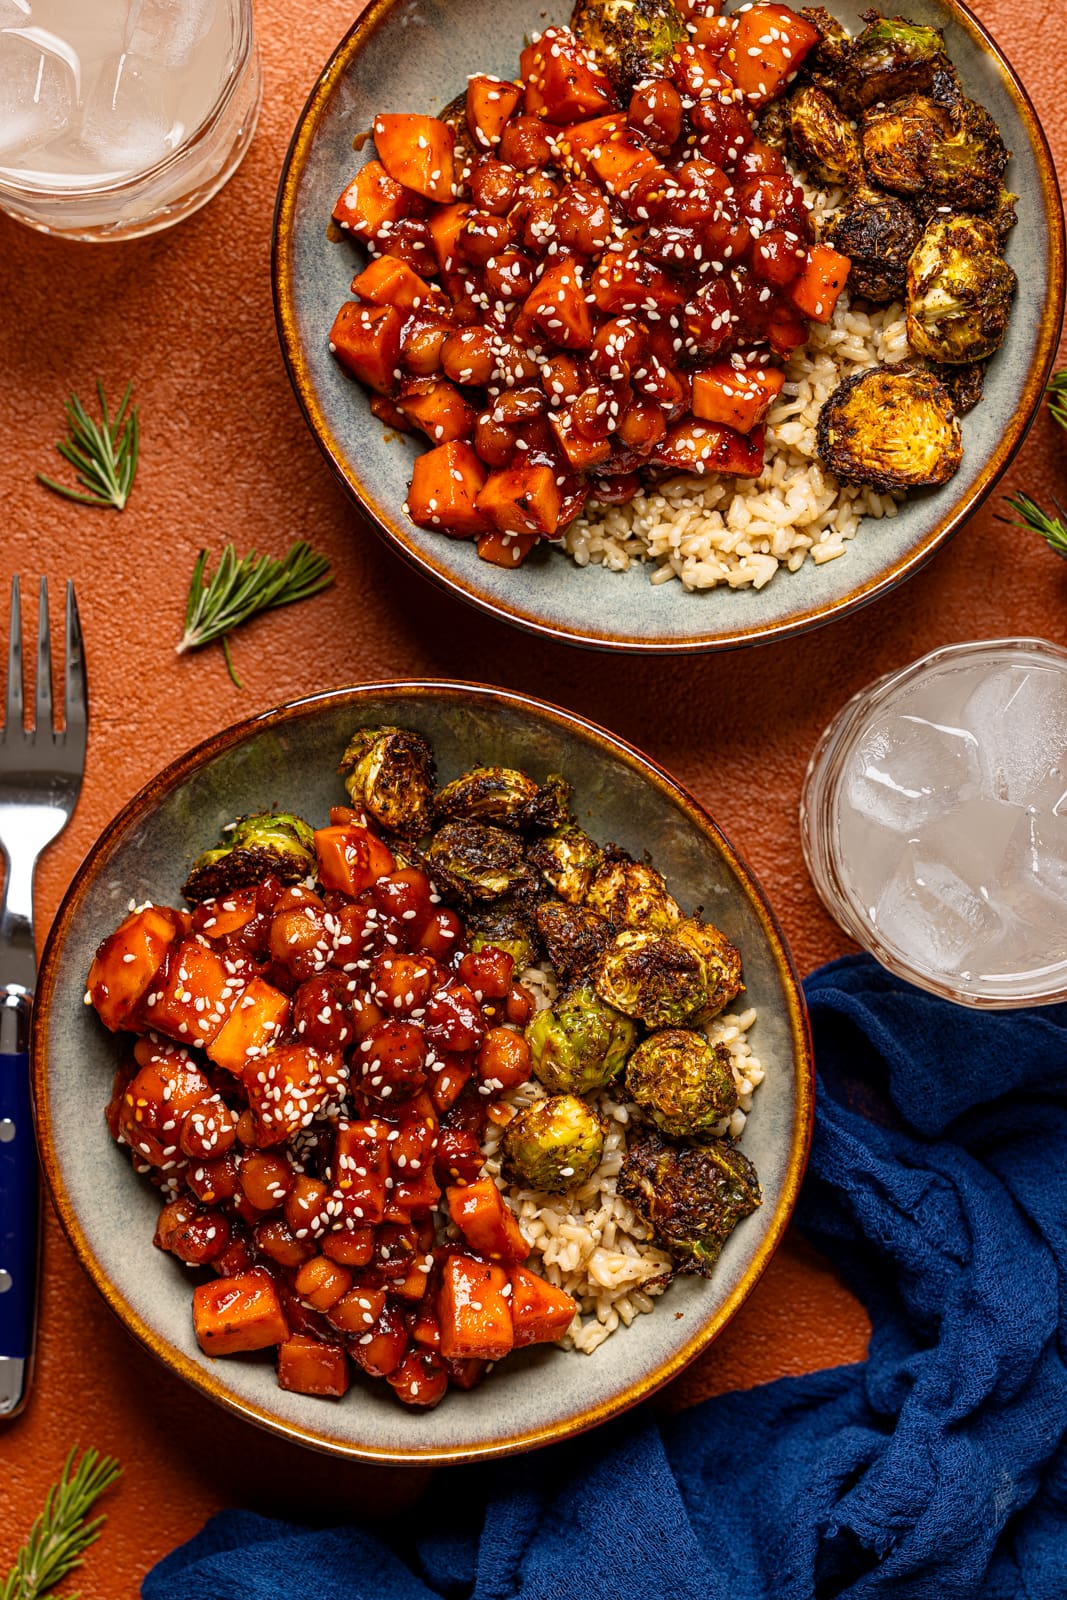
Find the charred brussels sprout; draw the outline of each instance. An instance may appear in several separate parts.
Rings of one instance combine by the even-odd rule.
[[[535,1101],[506,1125],[502,1140],[502,1171],[507,1181],[545,1192],[558,1192],[580,1185],[595,1171],[602,1158],[605,1131],[595,1112],[582,1100],[570,1093]]]
[[[300,818],[287,813],[263,813],[239,819],[222,844],[203,853],[194,863],[181,893],[192,903],[220,896],[239,888],[257,884],[270,875],[291,884],[315,873],[317,867],[312,828]]]
[[[462,775],[444,787],[436,796],[435,807],[438,817],[454,820],[487,822],[509,827],[520,828],[526,811],[539,792],[538,785],[528,776],[519,770],[500,767],[478,767]]]
[[[617,1191],[653,1229],[655,1240],[674,1256],[679,1273],[709,1275],[735,1225],[761,1205],[762,1193],[754,1167],[738,1149],[726,1141],[712,1140],[698,1147],[672,1147],[654,1132],[632,1141],[618,1178]]]
[[[982,210],[995,205],[1002,190],[1002,178],[1009,157],[995,121],[983,107],[969,99],[962,99],[954,117],[954,130],[947,138],[934,140],[930,151],[928,171],[931,192],[960,210]]]
[[[848,86],[855,103],[864,108],[907,95],[928,93],[934,86],[936,76],[952,70],[945,52],[944,35],[940,30],[897,18],[875,17],[853,42],[848,61]]]
[[[889,190],[907,195],[917,194],[929,189],[931,181],[930,166],[934,144],[948,139],[954,131],[950,112],[928,97],[912,94],[887,104],[874,105],[865,115],[863,127],[863,153],[867,170],[876,183]]]
[[[966,98],[949,108],[928,96],[913,95],[869,110],[864,118],[863,151],[868,172],[884,188],[905,194],[924,195],[963,210],[982,210],[995,206],[1002,191],[1002,177],[1009,157],[996,124],[985,108]]]
[[[973,216],[952,216],[933,221],[926,229],[908,264],[906,302],[908,339],[914,351],[934,361],[953,364],[974,362],[988,357],[1002,344],[1016,286],[1016,275],[1000,255],[994,224]]]
[[[650,1028],[674,1027],[682,1024],[706,1005],[708,994],[703,962],[694,951],[675,937],[661,933],[632,930],[620,934],[599,958],[593,976],[594,987],[602,999],[627,1015],[637,1018]]]
[[[679,906],[667,890],[664,878],[654,867],[634,861],[625,851],[609,846],[584,901],[587,907],[598,912],[620,927],[669,928],[682,917]]]
[[[432,827],[432,802],[434,770],[433,754],[429,743],[419,734],[392,726],[360,729],[349,743],[338,770],[345,775],[345,787],[355,806],[361,806],[386,829],[413,838]]]
[[[575,904],[583,900],[603,859],[603,851],[578,825],[571,824],[555,830],[534,842],[528,849],[528,858],[557,895],[563,900]]]
[[[613,941],[614,931],[610,923],[596,912],[560,901],[545,901],[538,905],[535,915],[537,929],[547,955],[561,982],[569,984],[587,977],[592,971],[602,953]]]
[[[626,1074],[626,1090],[648,1120],[673,1139],[697,1139],[712,1134],[720,1122],[737,1108],[738,1098],[727,1049],[711,1045],[703,1035],[687,1029],[665,1029],[648,1036],[629,1059]]]
[[[594,51],[617,92],[627,95],[636,82],[646,76],[664,76],[670,58],[678,45],[687,41],[688,34],[685,22],[670,0],[576,0],[571,22],[572,30],[587,47]]]
[[[788,128],[790,140],[798,161],[813,174],[830,184],[851,184],[862,175],[862,146],[855,124],[823,89],[810,83],[798,90],[788,102]]]
[[[672,931],[673,936],[693,951],[701,962],[707,991],[707,999],[698,1016],[692,1018],[693,1025],[700,1025],[714,1017],[744,991],[741,969],[741,954],[718,927],[692,919],[683,919]]]
[[[504,901],[475,907],[468,911],[465,918],[470,950],[477,952],[489,946],[504,950],[513,956],[515,973],[519,974],[537,958],[530,918],[520,905]]]
[[[948,393],[932,374],[908,367],[876,367],[845,380],[826,401],[820,413],[817,430],[818,455],[830,470],[846,480],[870,484],[880,491],[899,490],[945,482],[956,472],[963,454],[961,430]]]
[[[850,200],[847,206],[833,218],[825,233],[826,242],[853,261],[849,282],[850,291],[880,304],[903,296],[908,261],[921,235],[920,225],[911,207],[901,198],[864,186]]]
[[[498,899],[531,882],[532,874],[524,856],[521,840],[515,834],[487,824],[472,822],[450,822],[438,831],[421,852],[425,869],[438,884],[462,902]]]
[[[620,1070],[634,1044],[637,1032],[634,1022],[601,1000],[590,985],[582,985],[536,1016],[525,1029],[535,1075],[551,1094],[570,1093],[585,1096],[607,1085]]]

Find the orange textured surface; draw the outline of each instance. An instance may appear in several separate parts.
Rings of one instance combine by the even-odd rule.
[[[13,574],[76,579],[90,662],[92,713],[89,765],[78,814],[37,875],[42,933],[81,857],[119,805],[165,763],[202,737],[258,709],[318,689],[386,677],[444,674],[527,690],[601,721],[667,766],[705,802],[762,879],[802,971],[848,947],[819,906],[803,866],[794,820],[804,763],[817,734],[842,701],[871,678],[941,643],[1015,633],[1065,637],[1067,564],[995,521],[996,497],[917,579],[856,617],[793,643],[723,658],[618,661],[532,640],[448,600],[414,577],[357,521],[304,427],[283,370],[273,326],[269,277],[270,224],[277,171],[310,82],[353,15],[345,0],[257,0],[266,94],[259,131],[243,168],[214,203],[173,232],[133,244],[92,247],[51,242],[0,217],[5,289],[0,305],[0,595]],[[0,1432],[0,1574],[73,1441],[119,1455],[127,1475],[108,1503],[108,1529],[77,1583],[87,1600],[136,1596],[144,1570],[224,1504],[299,1515],[404,1507],[425,1487],[426,1475],[338,1464],[257,1433],[174,1381],[131,1341],[98,1298],[48,1215],[37,1386],[27,1414]],[[666,1397],[670,1404],[863,1356],[867,1329],[864,1313],[823,1262],[793,1233],[732,1326]],[[337,587],[311,605],[256,622],[234,644],[245,692],[233,689],[216,650],[177,660],[172,653],[196,551],[227,539],[280,552],[293,537],[310,537],[335,563]],[[34,486],[32,470],[49,462],[63,399],[72,386],[87,395],[99,373],[115,396],[131,377],[144,421],[143,465],[131,507],[122,517],[66,505]],[[1049,34],[1067,35],[1060,0],[972,0],[1029,87],[1063,172],[1067,166],[1067,80]],[[1042,418],[1005,483],[1042,499],[1067,497],[1067,463],[1060,435]]]

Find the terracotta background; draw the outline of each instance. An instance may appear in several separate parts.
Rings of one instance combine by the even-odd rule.
[[[218,198],[175,231],[130,244],[90,247],[47,240],[0,216],[0,648],[6,649],[6,587],[17,571],[33,593],[43,572],[59,597],[65,577],[75,578],[88,650],[92,700],[89,763],[78,813],[37,874],[40,937],[82,856],[118,807],[166,762],[215,730],[267,706],[319,689],[381,678],[442,674],[528,690],[600,721],[666,765],[705,802],[764,882],[802,972],[848,948],[819,906],[803,866],[794,822],[803,767],[816,735],[846,696],[880,673],[942,643],[1015,633],[1065,637],[1067,564],[995,520],[999,496],[910,584],[851,619],[787,645],[704,659],[617,660],[533,640],[444,597],[415,577],[359,523],[306,431],[281,364],[270,303],[269,250],[274,187],[292,127],[316,72],[353,18],[352,0],[256,0],[266,87],[259,131],[243,168]],[[50,1212],[47,1216],[39,1357],[34,1397],[24,1417],[0,1431],[0,1575],[4,1572],[72,1442],[117,1454],[126,1475],[107,1505],[109,1525],[77,1582],[87,1600],[135,1596],[146,1568],[225,1504],[300,1516],[405,1506],[424,1489],[428,1475],[337,1464],[253,1431],[173,1380],[123,1332],[83,1276]],[[826,1266],[793,1232],[730,1329],[665,1396],[673,1404],[864,1356],[865,1314]],[[173,653],[196,551],[227,540],[280,552],[304,535],[333,559],[337,586],[318,601],[252,624],[233,645],[245,691],[232,687],[217,649],[177,660]],[[68,390],[88,395],[99,373],[115,397],[131,378],[142,410],[143,458],[134,498],[123,516],[70,506],[34,485],[34,468],[57,469],[51,450]],[[1020,71],[1067,174],[1067,107],[1062,0],[972,0],[976,10]],[[1004,488],[1067,499],[1065,441],[1043,416],[1009,474]]]

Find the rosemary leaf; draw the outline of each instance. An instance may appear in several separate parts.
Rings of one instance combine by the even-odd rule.
[[[1055,421],[1067,430],[1067,367],[1057,372],[1050,381],[1046,391],[1048,408]]]
[[[102,420],[98,424],[90,418],[78,396],[73,392],[65,407],[69,431],[68,438],[56,442],[57,452],[74,467],[80,488],[62,484],[40,472],[36,475],[39,482],[57,494],[78,503],[114,508],[120,511],[125,507],[136,474],[139,456],[139,423],[137,407],[130,404],[132,385],[128,385],[113,420],[109,414],[102,382],[98,379],[96,385]]]
[[[85,1552],[99,1536],[106,1517],[88,1517],[97,1499],[122,1476],[117,1461],[88,1448],[74,1467],[75,1449],[71,1449],[58,1482],[49,1489],[44,1505],[0,1590],[0,1600],[40,1600],[81,1564]]]
[[[224,546],[213,574],[208,572],[208,552],[202,549],[194,567],[186,609],[183,635],[175,649],[178,655],[221,639],[230,677],[238,688],[242,687],[235,671],[227,637],[238,626],[265,611],[306,599],[329,586],[333,580],[328,561],[303,541],[297,541],[282,559],[251,552],[239,560],[232,542]]]
[[[1016,514],[1015,518],[1001,517],[997,519],[1013,526],[1018,526],[1035,532],[1047,542],[1052,549],[1067,557],[1067,514],[1057,500],[1053,500],[1058,515],[1052,517],[1025,494],[1006,497],[1006,502]]]

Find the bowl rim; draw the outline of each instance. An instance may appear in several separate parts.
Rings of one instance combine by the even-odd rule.
[[[685,637],[614,634],[598,625],[592,615],[581,627],[551,623],[530,608],[479,588],[477,584],[452,572],[433,547],[424,550],[396,515],[379,515],[357,465],[347,458],[343,444],[330,427],[319,401],[298,330],[293,262],[296,206],[312,145],[324,113],[342,76],[351,68],[374,33],[405,0],[372,0],[336,47],[315,82],[294,129],[279,178],[272,229],[271,276],[276,326],[287,373],[306,423],[333,472],[378,537],[424,576],[483,612],[535,634],[581,647],[641,654],[693,654],[738,648],[791,637],[846,616],[886,594],[922,568],[980,507],[1015,458],[1036,416],[1059,346],[1065,299],[1065,228],[1063,204],[1050,146],[1027,89],[993,38],[964,0],[941,0],[981,52],[994,58],[1037,162],[1049,244],[1049,275],[1034,355],[1029,364],[1020,401],[1008,425],[961,502],[948,512],[904,555],[842,596],[774,621],[695,633]]]
[[[148,781],[122,808],[92,846],[63,897],[42,953],[31,1033],[31,1076],[40,1159],[57,1215],[79,1261],[115,1315],[149,1352],[206,1396],[241,1417],[283,1437],[345,1458],[391,1465],[445,1465],[511,1455],[574,1436],[618,1414],[653,1394],[711,1344],[753,1289],[779,1245],[797,1199],[810,1145],[814,1111],[814,1068],[809,1021],[798,974],[776,918],[749,867],[695,797],[649,757],[595,723],[548,702],[487,685],[435,678],[373,682],[325,691],[255,714],[197,744]],[[469,703],[472,697],[489,706],[504,706],[575,732],[629,766],[681,809],[687,820],[714,843],[757,916],[784,990],[793,1055],[796,1103],[792,1140],[780,1195],[767,1232],[733,1291],[678,1352],[609,1399],[561,1420],[522,1429],[505,1439],[421,1450],[392,1448],[344,1440],[282,1419],[230,1390],[226,1381],[181,1352],[146,1322],[104,1270],[87,1239],[68,1195],[54,1138],[50,1096],[49,1018],[68,930],[113,850],[133,826],[145,822],[165,793],[256,733],[313,715],[316,709],[358,704],[381,694]]]

